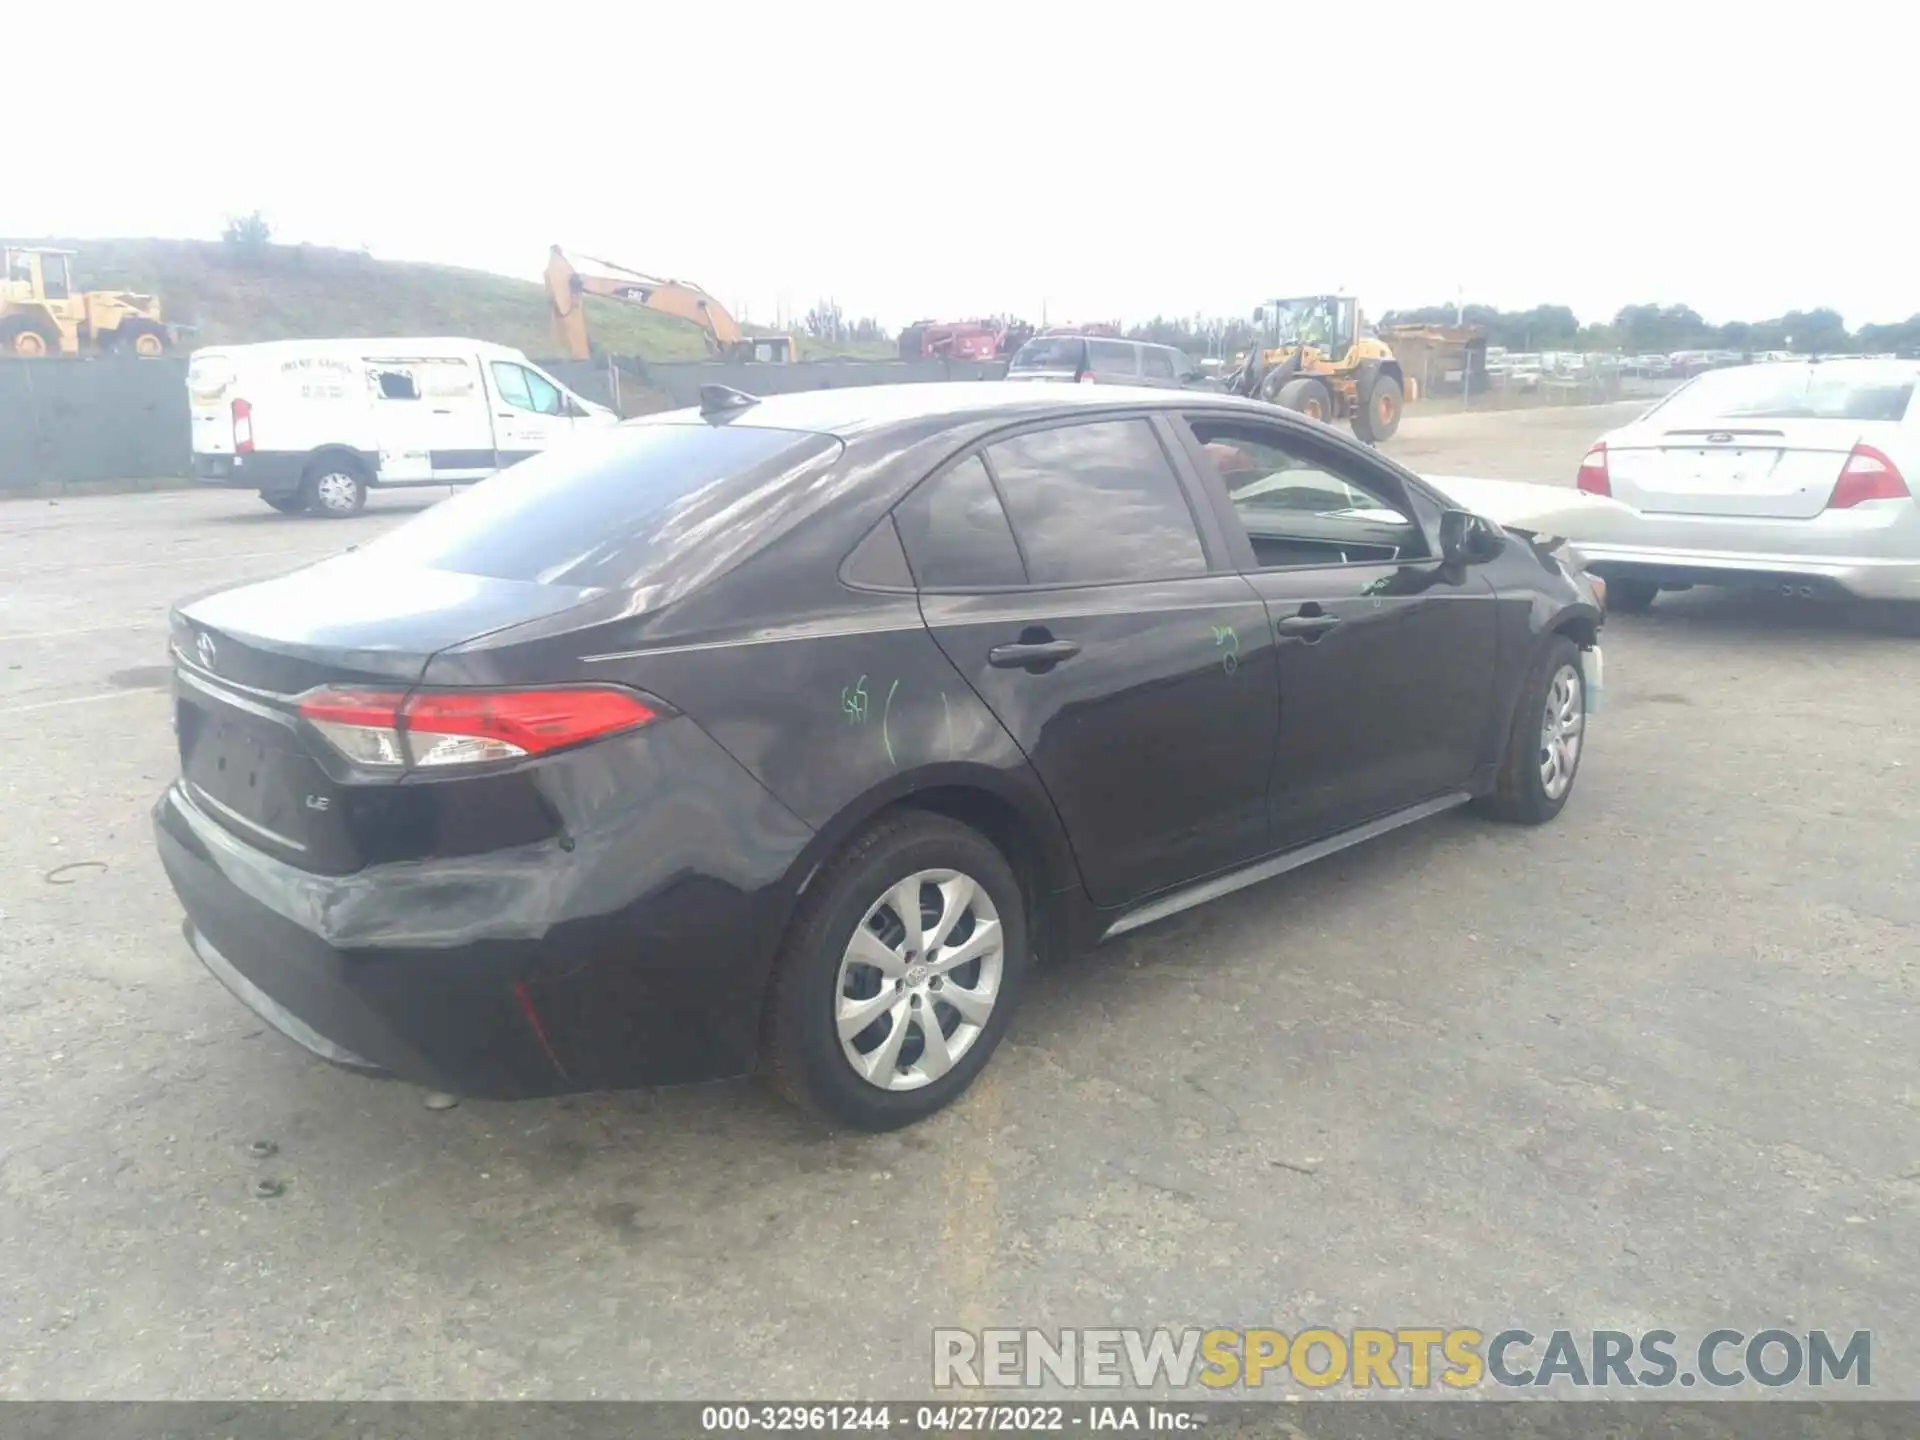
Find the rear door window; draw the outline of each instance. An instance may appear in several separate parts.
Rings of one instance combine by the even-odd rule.
[[[1095,373],[1105,376],[1135,376],[1140,373],[1136,347],[1128,342],[1092,339],[1087,341],[1089,366]]]
[[[972,590],[1024,585],[1028,579],[1005,512],[983,461],[976,455],[965,459],[921,485],[895,508],[896,520],[915,580],[922,589]]]
[[[1169,579],[1205,574],[1209,567],[1184,490],[1148,420],[1126,419],[1066,426],[1023,434],[990,446],[986,451],[1033,584],[1062,585]]]
[[[724,552],[730,517],[775,506],[785,497],[788,479],[838,454],[840,442],[831,436],[736,426],[652,424],[623,426],[578,437],[565,446],[543,452],[425,512],[361,548],[382,561],[502,579],[606,589],[641,583],[677,561],[683,569],[698,570],[705,556]]]

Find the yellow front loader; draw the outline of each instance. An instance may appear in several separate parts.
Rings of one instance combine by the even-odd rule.
[[[1352,296],[1324,295],[1270,301],[1253,313],[1259,336],[1240,368],[1228,379],[1229,390],[1252,395],[1328,423],[1348,421],[1359,438],[1371,443],[1388,439],[1398,430],[1405,396],[1405,374],[1389,346],[1369,326]]]
[[[0,354],[31,357],[116,351],[146,357],[163,355],[170,339],[156,297],[124,291],[79,291],[74,284],[73,251],[8,245],[0,255]]]

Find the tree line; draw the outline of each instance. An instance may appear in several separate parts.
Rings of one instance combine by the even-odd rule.
[[[1687,305],[1626,305],[1606,324],[1583,324],[1568,306],[1547,304],[1513,312],[1469,303],[1459,315],[1463,322],[1483,328],[1489,345],[1522,352],[1553,351],[1661,353],[1693,349],[1741,352],[1788,351],[1800,353],[1920,353],[1920,313],[1902,322],[1869,324],[1850,331],[1840,313],[1828,308],[1790,312],[1769,320],[1711,324]],[[1237,318],[1157,316],[1126,331],[1130,338],[1176,346],[1198,356],[1231,355],[1253,341],[1253,325]],[[1416,324],[1454,325],[1456,312],[1454,305],[1435,305],[1388,312],[1377,318],[1381,326]]]

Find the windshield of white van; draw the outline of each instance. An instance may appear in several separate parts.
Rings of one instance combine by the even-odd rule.
[[[726,557],[746,529],[739,517],[781,502],[788,478],[841,448],[833,437],[784,430],[710,425],[625,425],[585,437],[512,466],[362,547],[362,553],[385,562],[496,578],[591,588],[643,585],[671,563],[712,573],[714,559]]]

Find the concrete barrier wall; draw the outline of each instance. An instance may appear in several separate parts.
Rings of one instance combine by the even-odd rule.
[[[0,492],[56,490],[65,484],[147,480],[186,474],[190,461],[190,430],[185,387],[186,359],[169,357],[156,359],[50,360],[0,359]]]
[[[152,359],[102,357],[80,360],[0,358],[0,495],[185,476],[191,468],[184,356]],[[614,406],[625,414],[696,404],[701,385],[716,383],[759,394],[890,383],[996,379],[1004,374],[1004,364],[955,361],[819,361],[784,366],[716,363],[656,364],[620,358],[612,361],[539,361],[542,367],[587,399]]]

